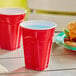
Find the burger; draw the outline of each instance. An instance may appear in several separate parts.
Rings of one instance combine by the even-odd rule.
[[[70,46],[75,47],[76,47],[76,21],[72,21],[74,22],[70,22],[67,27],[67,29],[64,29],[64,32],[66,36],[64,39],[64,43]]]

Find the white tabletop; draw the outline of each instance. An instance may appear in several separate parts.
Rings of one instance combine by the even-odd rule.
[[[22,46],[20,49],[13,51],[8,51],[0,49],[0,63],[5,69],[4,68],[4,72],[0,73],[0,75],[1,76],[76,76],[76,52],[73,52],[69,50],[64,49],[63,47],[58,45],[55,43],[53,43],[52,50],[51,54],[50,59],[49,67],[43,71],[39,72],[41,71],[37,71],[26,69],[24,66],[24,61],[23,50]],[[5,71],[5,70],[6,68],[8,71],[9,72]],[[1,66],[0,68],[0,72],[1,72]],[[59,33],[55,33],[55,35],[57,34]]]

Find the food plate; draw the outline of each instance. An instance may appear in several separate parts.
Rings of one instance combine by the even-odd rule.
[[[68,45],[64,43],[64,39],[66,36],[64,32],[62,32],[58,34],[55,39],[55,42],[60,45],[64,46],[64,48],[74,51],[76,51],[76,47],[73,47]]]

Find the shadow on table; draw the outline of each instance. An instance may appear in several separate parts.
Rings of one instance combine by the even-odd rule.
[[[26,67],[22,67],[13,71],[14,73],[17,72],[30,72],[30,70],[25,68]]]
[[[41,72],[32,70],[28,69],[24,68],[26,67],[22,67],[18,69],[13,71],[12,74],[6,75],[9,76],[15,76],[13,75],[18,76],[36,76],[36,74],[41,74],[39,73]]]
[[[0,49],[0,56],[10,52],[12,51],[4,50],[5,49]]]
[[[37,71],[30,69],[28,69],[24,67],[22,67],[18,69],[13,71],[15,73],[20,73],[18,72],[27,73],[35,72],[39,72],[41,71]]]
[[[52,51],[52,55],[51,53],[52,57],[51,55],[50,65],[51,63],[50,68],[59,70],[61,69],[65,70],[63,69],[76,69],[76,65],[75,67],[76,63],[76,51],[68,50],[70,49],[65,49],[63,46],[59,45],[58,45],[54,43],[53,46]],[[52,65],[52,66],[51,67],[51,65]]]
[[[54,56],[63,55],[76,55],[76,51],[71,51],[73,50],[66,49],[62,46],[55,43],[53,43],[52,48],[52,54],[50,54]]]

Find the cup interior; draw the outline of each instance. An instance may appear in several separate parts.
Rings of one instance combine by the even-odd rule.
[[[57,26],[56,23],[48,21],[38,20],[32,20],[28,21],[25,21],[20,24],[21,27],[29,29],[39,30],[43,30],[55,28]]]
[[[26,10],[17,8],[0,8],[0,14],[11,15],[15,15],[22,14],[26,13]]]

